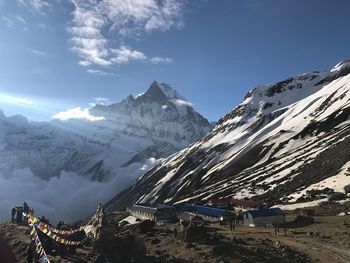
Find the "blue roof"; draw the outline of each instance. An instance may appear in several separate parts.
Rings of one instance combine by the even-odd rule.
[[[186,212],[189,212],[201,214],[212,217],[216,217],[227,216],[231,214],[229,212],[225,210],[207,206],[196,205],[192,204],[185,204],[184,206],[183,204],[182,210]]]
[[[268,209],[262,209],[246,211],[254,218],[257,217],[264,217],[273,216],[284,215],[284,212],[279,208],[266,208]]]

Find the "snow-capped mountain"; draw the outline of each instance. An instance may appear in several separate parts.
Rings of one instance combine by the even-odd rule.
[[[260,86],[248,92],[243,102],[222,118],[211,132],[189,147],[169,157],[141,177],[128,189],[118,195],[106,205],[110,209],[122,208],[133,202],[160,202],[179,203],[187,201],[204,201],[211,197],[223,197],[250,198],[265,202],[271,205],[323,200],[328,192],[344,192],[344,186],[350,184],[350,61],[343,61],[327,72],[314,72],[290,78],[272,85]]]
[[[136,97],[130,96],[121,102],[110,105],[96,105],[88,110],[89,119],[70,118],[65,116],[64,120],[57,119],[49,122],[30,122],[22,116],[6,117],[0,112],[0,171],[5,174],[15,169],[29,168],[35,175],[45,179],[58,175],[63,171],[69,171],[101,181],[115,176],[126,177],[131,181],[153,166],[159,158],[163,158],[187,146],[205,135],[212,127],[209,122],[194,110],[190,103],[168,85],[154,82],[145,93]]]

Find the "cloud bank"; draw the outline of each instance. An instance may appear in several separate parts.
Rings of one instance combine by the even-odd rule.
[[[0,222],[6,221],[10,220],[11,209],[16,206],[22,205],[25,200],[29,205],[35,209],[35,215],[38,216],[44,215],[53,222],[60,220],[65,220],[65,222],[72,222],[76,220],[83,219],[93,213],[99,202],[103,203],[108,201],[116,194],[129,184],[135,178],[121,178],[117,177],[108,182],[93,182],[86,178],[77,175],[73,173],[64,172],[58,177],[54,177],[47,181],[33,175],[29,169],[18,170],[6,175],[0,173],[0,184],[1,188],[0,195]]]

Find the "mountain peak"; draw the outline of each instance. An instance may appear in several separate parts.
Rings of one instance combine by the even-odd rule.
[[[340,71],[345,68],[349,68],[350,66],[350,58],[349,60],[345,60],[341,62],[334,66],[331,70],[331,72],[338,71]]]
[[[130,95],[129,95],[120,103],[127,103],[128,104],[134,102],[135,100],[134,96]]]
[[[150,86],[148,90],[143,94],[136,99],[140,100],[142,102],[159,102],[164,103],[170,100],[178,99],[182,100],[186,100],[168,84],[164,83],[160,83],[156,81],[153,81]]]

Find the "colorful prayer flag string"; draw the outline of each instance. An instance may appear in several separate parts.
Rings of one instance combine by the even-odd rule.
[[[35,225],[32,225],[32,230],[31,228],[30,234],[32,239],[35,243],[35,248],[36,252],[42,260],[42,262],[46,263],[50,263],[50,260],[49,260],[47,255],[44,249],[40,240],[37,232],[36,227]]]
[[[35,226],[34,232],[36,230],[42,231],[41,232],[55,241],[62,244],[74,246],[82,245],[86,240],[87,239],[85,239],[81,241],[75,241],[67,240],[66,237],[74,233],[80,232],[81,230],[64,231],[56,229],[52,227],[47,224],[41,222],[39,219],[28,214],[24,214],[24,216],[28,218],[29,225],[30,224],[31,224]]]

